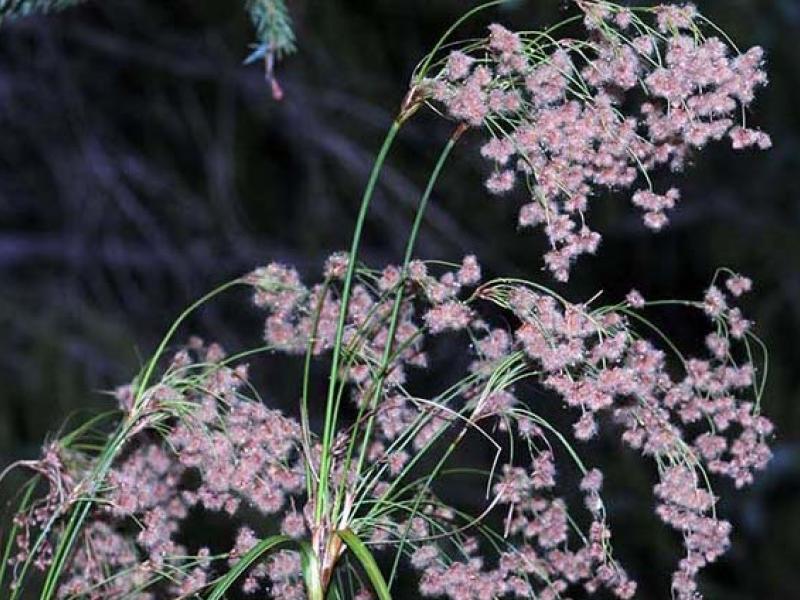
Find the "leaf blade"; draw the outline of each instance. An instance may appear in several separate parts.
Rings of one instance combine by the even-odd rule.
[[[287,536],[279,535],[275,535],[260,541],[247,552],[242,557],[213,587],[206,600],[221,600],[226,592],[230,589],[237,579],[255,562],[265,554],[274,548],[280,545],[292,542],[292,539]]]
[[[366,546],[355,533],[348,529],[337,532],[337,534],[354,554],[361,564],[370,580],[374,590],[377,595],[379,600],[391,600],[391,593],[383,575],[372,554]]]

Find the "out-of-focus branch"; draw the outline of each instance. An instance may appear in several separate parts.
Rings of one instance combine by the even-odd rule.
[[[50,12],[65,9],[83,2],[86,0],[0,0],[0,24],[7,20],[11,20],[33,14]]]

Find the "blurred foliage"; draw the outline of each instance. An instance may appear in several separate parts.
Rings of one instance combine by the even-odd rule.
[[[284,0],[245,0],[245,7],[250,16],[256,31],[256,36],[259,41],[257,53],[262,57],[270,55],[276,55],[281,56],[295,51],[295,39],[289,12]],[[11,20],[38,14],[44,14],[70,8],[87,0],[0,0],[0,24],[6,20]]]
[[[241,66],[253,30],[240,4],[206,0],[103,0],[47,18],[25,18],[0,30],[0,327],[4,351],[0,357],[0,463],[36,454],[41,441],[73,411],[109,407],[108,390],[128,379],[181,308],[218,283],[273,259],[292,263],[305,273],[317,273],[325,255],[346,245],[371,158],[403,94],[414,63],[466,6],[462,0],[363,0],[290,3],[301,50],[277,69],[286,97],[276,104],[260,69]],[[697,297],[719,264],[751,275],[757,283],[748,307],[772,353],[765,411],[778,422],[777,453],[770,470],[751,491],[729,493],[722,511],[736,523],[735,548],[705,576],[708,599],[793,598],[800,587],[800,407],[800,235],[800,113],[795,108],[800,102],[800,5],[794,0],[704,0],[696,3],[743,45],[762,44],[767,50],[772,84],[755,105],[751,120],[771,133],[776,147],[768,154],[735,154],[723,147],[704,153],[680,183],[685,197],[668,230],[655,236],[645,231],[624,197],[598,198],[593,207],[594,221],[606,238],[598,255],[578,263],[568,294],[578,300],[600,289],[613,300],[637,286],[647,297]],[[453,260],[474,251],[490,273],[538,275],[543,240],[528,233],[513,234],[517,201],[489,199],[481,188],[484,166],[477,155],[478,135],[470,134],[443,178],[419,246],[419,255]],[[587,449],[609,473],[616,548],[641,584],[641,598],[664,598],[671,565],[678,559],[676,540],[655,521],[645,493],[654,476],[628,453],[601,440]],[[423,181],[451,125],[425,114],[409,126],[382,182],[367,233],[365,259],[375,264],[396,260]],[[232,347],[259,334],[258,316],[242,309],[243,295],[205,309],[186,329]],[[531,27],[558,20],[569,10],[566,1],[511,2],[465,27],[465,35],[479,32],[490,19]],[[295,394],[278,363],[264,374],[263,386],[278,404],[291,404]],[[692,323],[665,317],[667,327],[684,344],[697,343]],[[454,490],[467,505],[472,499],[468,490]]]
[[[6,19],[13,19],[35,14],[61,10],[76,5],[86,0],[0,0],[0,23]]]
[[[280,55],[296,51],[295,40],[289,13],[284,0],[247,0],[246,7],[249,12],[257,33],[257,37],[265,47],[265,52],[273,52]]]

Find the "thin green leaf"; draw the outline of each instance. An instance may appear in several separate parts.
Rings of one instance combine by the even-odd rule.
[[[308,542],[300,542],[300,548],[303,576],[306,587],[307,597],[311,600],[323,600],[324,596],[324,592],[320,578],[320,567],[318,559],[311,546]]]
[[[391,600],[391,595],[387,584],[380,569],[375,560],[372,554],[363,542],[349,528],[338,532],[337,534],[354,554],[361,564],[369,578],[375,592],[379,600]]]
[[[265,539],[256,544],[253,548],[243,555],[241,559],[215,584],[206,600],[221,600],[225,594],[233,585],[240,576],[254,563],[271,550],[280,545],[292,542],[291,537],[280,535],[276,535]]]

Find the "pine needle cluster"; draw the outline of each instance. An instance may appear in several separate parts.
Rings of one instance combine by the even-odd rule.
[[[245,8],[251,18],[256,34],[258,52],[262,55],[269,54],[279,58],[284,55],[296,51],[295,38],[288,9],[284,0],[245,0]],[[35,14],[43,14],[63,10],[82,3],[86,0],[0,0],[0,25],[8,21]]]

